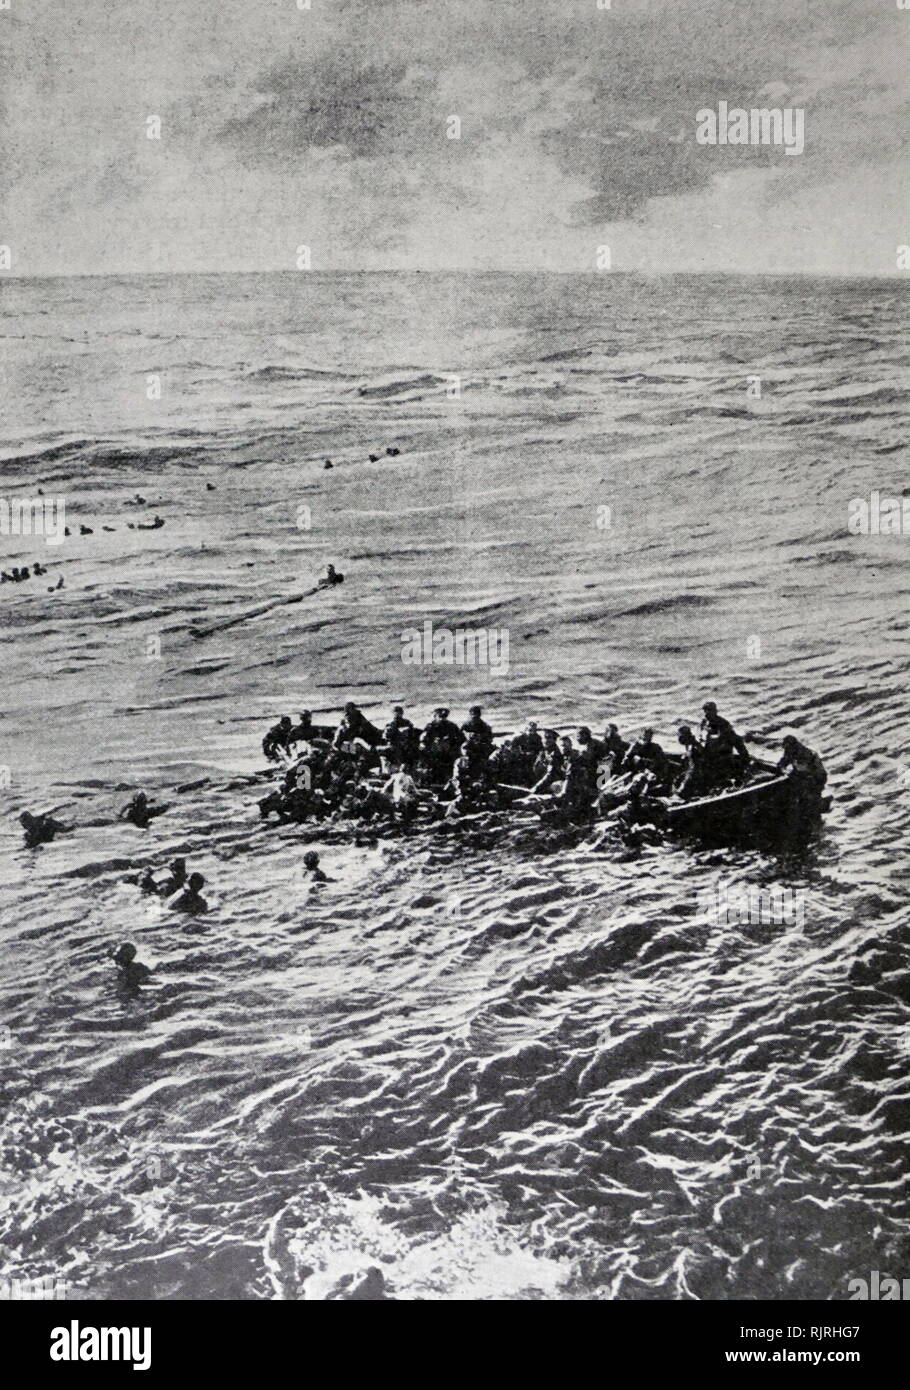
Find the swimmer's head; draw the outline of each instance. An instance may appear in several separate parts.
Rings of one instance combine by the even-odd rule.
[[[172,860],[169,867],[172,873],[182,877],[186,877],[186,862],[185,858],[179,857]]]
[[[319,854],[314,851],[308,851],[304,856],[303,862],[305,867],[309,869],[317,866],[319,862]]]
[[[34,817],[29,811],[23,811],[19,817],[20,824],[26,828],[30,828],[34,823]]]
[[[136,956],[136,947],[131,943],[123,943],[116,951],[113,956],[114,962],[123,967],[130,965]]]
[[[204,885],[205,881],[204,876],[197,872],[194,872],[189,879],[189,888],[192,890],[198,890]]]

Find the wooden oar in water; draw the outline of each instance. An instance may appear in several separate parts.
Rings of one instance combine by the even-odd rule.
[[[264,604],[246,611],[239,615],[202,626],[191,626],[189,630],[192,637],[201,638],[226,629],[250,619],[257,617],[282,606],[296,604],[330,586],[318,584],[309,590]]]

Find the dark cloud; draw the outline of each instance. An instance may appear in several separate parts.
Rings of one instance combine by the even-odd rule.
[[[431,85],[425,77],[411,73],[404,62],[355,66],[339,55],[329,62],[289,60],[266,71],[255,85],[261,103],[252,110],[227,122],[219,132],[220,140],[232,146],[243,159],[255,163],[269,160],[291,165],[311,150],[341,147],[353,158],[371,158],[390,153],[401,153],[414,143],[415,118],[427,102]]]
[[[593,224],[631,219],[653,198],[680,195],[709,186],[715,171],[699,160],[690,142],[672,142],[661,136],[636,135],[618,141],[600,152],[592,174],[590,160],[582,161],[597,192],[587,199],[579,202],[574,209],[576,222]]]
[[[867,0],[767,0],[762,6],[706,0],[697,5],[665,1],[619,4],[605,16],[569,0],[558,12],[533,0],[473,8],[468,28],[454,24],[457,15],[443,12],[430,33],[431,9],[414,1],[384,6],[399,22],[388,26],[388,41],[377,49],[353,23],[356,7],[342,7],[349,20],[338,34],[336,47],[318,60],[291,58],[264,71],[247,96],[247,108],[219,128],[218,139],[248,165],[296,168],[310,151],[335,149],[351,159],[373,161],[377,195],[382,195],[392,177],[385,161],[410,161],[424,191],[469,199],[471,191],[457,182],[459,160],[495,136],[514,137],[524,159],[534,150],[591,191],[569,211],[570,221],[593,224],[639,217],[652,201],[706,190],[719,172],[777,164],[795,174],[781,151],[745,146],[720,150],[695,144],[695,112],[723,100],[746,107],[787,104],[778,97],[770,102],[763,89],[799,91],[820,45],[835,48],[861,40],[882,18]],[[468,143],[444,143],[439,132],[445,117],[437,92],[451,64],[465,65],[472,55],[475,65],[493,56],[503,69],[497,102],[489,102]],[[543,79],[561,73],[572,96],[561,103],[558,85],[547,93],[552,110],[528,135],[530,113],[540,114],[542,104],[521,100],[522,93],[540,93]],[[851,95],[834,93],[818,101],[818,124],[830,118]],[[468,92],[461,112],[467,127],[473,121]],[[387,54],[385,62],[365,57],[371,49]],[[843,139],[843,149],[858,153],[857,143]]]
[[[770,0],[759,6],[708,0],[698,6],[662,3],[643,13],[624,14],[618,4],[585,64],[589,85],[588,100],[575,104],[563,123],[542,136],[542,148],[593,190],[573,208],[573,221],[592,224],[630,219],[644,214],[652,201],[708,190],[718,173],[774,166],[802,179],[827,176],[826,153],[861,162],[874,161],[897,142],[876,130],[877,122],[859,107],[875,97],[875,85],[865,76],[824,86],[808,101],[806,115],[809,142],[799,168],[781,149],[747,146],[709,147],[695,143],[696,112],[705,107],[716,109],[720,100],[745,108],[805,104],[801,94],[824,67],[824,53],[860,41],[892,19],[870,0]]]
[[[77,240],[91,226],[98,246],[145,246],[149,221],[169,215],[194,264],[205,238],[247,236],[251,260],[283,262],[285,229],[299,226],[339,264],[372,264],[370,251],[398,251],[402,263],[458,262],[465,237],[472,262],[558,264],[587,255],[591,228],[626,222],[627,246],[649,256],[643,223],[671,224],[683,255],[700,254],[707,219],[724,236],[718,202],[761,229],[774,199],[774,229],[787,255],[796,236],[815,225],[811,188],[829,184],[845,207],[879,185],[899,197],[899,163],[908,138],[907,79],[899,55],[910,34],[910,17],[889,0],[614,0],[611,11],[598,11],[594,0],[315,0],[311,11],[231,0],[200,8],[165,0],[148,9],[110,0],[80,0],[79,7],[34,0],[26,29],[0,25],[0,52],[10,46],[8,120],[13,127],[0,182],[19,177],[12,205],[24,244],[49,241],[48,208],[64,209]],[[804,106],[806,150],[798,160],[766,148],[698,146],[695,113],[722,100],[736,106]],[[139,133],[148,112],[162,114],[165,138],[147,149]],[[839,215],[818,191],[820,236]],[[749,260],[740,230],[729,246],[732,261]],[[775,176],[718,182],[718,175],[764,170]],[[445,138],[450,113],[462,119],[462,140]]]

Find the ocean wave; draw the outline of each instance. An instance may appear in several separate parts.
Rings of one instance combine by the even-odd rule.
[[[418,391],[435,390],[447,384],[447,378],[431,373],[423,373],[418,375],[362,386],[358,390],[359,396],[371,399],[386,399]]]
[[[249,370],[244,373],[245,380],[261,382],[292,382],[344,380],[350,379],[351,374],[334,370],[273,364]]]
[[[586,277],[348,279],[281,276],[199,283],[190,275],[154,285],[197,317],[175,355],[212,369],[199,391],[148,399],[134,363],[165,360],[134,334],[123,390],[123,337],[69,345],[23,344],[22,397],[10,400],[11,478],[71,476],[74,514],[117,524],[48,556],[65,590],[1,586],[7,696],[0,742],[7,812],[0,822],[4,908],[2,1204],[6,1274],[68,1273],[93,1298],[345,1298],[365,1285],[397,1300],[842,1299],[852,1274],[898,1268],[910,1224],[905,1165],[908,964],[904,540],[844,536],[849,497],[896,486],[880,452],[901,449],[904,288],[758,280],[610,281],[611,302],[592,301]],[[668,750],[681,717],[710,697],[769,759],[792,726],[827,762],[833,807],[819,836],[799,854],[654,846],[627,860],[520,823],[485,837],[443,828],[387,840],[327,822],[271,830],[260,822],[263,733],[280,717],[310,707],[330,724],[350,697],[383,726],[395,701],[420,725],[443,703],[460,722],[477,701],[496,730],[617,723],[625,738],[652,723]],[[510,671],[402,664],[400,632],[426,619],[510,630]],[[203,610],[238,611],[314,577],[329,559],[347,574],[341,590],[192,644],[186,628]],[[802,921],[701,920],[699,904],[726,882],[802,894]],[[189,922],[128,880],[179,855],[204,876],[213,910]],[[54,317],[57,293],[122,313],[131,282],[19,286]],[[50,808],[75,830],[34,852],[22,847],[18,811]],[[743,323],[773,378],[757,403],[717,352],[745,359]],[[127,940],[154,971],[151,985],[131,995],[119,987],[110,953]],[[145,832],[117,817],[139,787],[169,807]],[[137,490],[168,520],[154,538],[123,530]],[[289,404],[301,358],[346,365]],[[409,441],[394,466],[353,467],[392,439]],[[474,364],[461,402],[444,396],[451,362]],[[575,393],[566,405],[526,387],[559,375]],[[302,871],[311,847],[331,881],[315,888]]]

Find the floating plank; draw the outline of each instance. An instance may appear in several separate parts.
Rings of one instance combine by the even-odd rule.
[[[189,631],[193,637],[201,638],[226,629],[281,607],[295,604],[329,586],[316,585],[308,591],[278,599],[245,611],[241,614],[209,624],[190,626]]]

